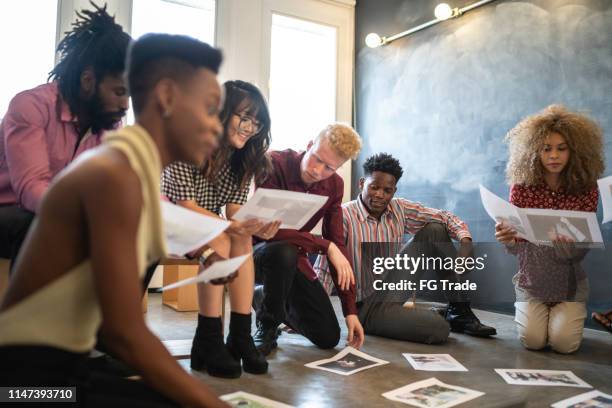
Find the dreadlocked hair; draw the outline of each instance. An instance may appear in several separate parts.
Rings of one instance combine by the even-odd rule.
[[[59,91],[74,114],[79,103],[81,73],[87,68],[91,68],[98,84],[107,75],[117,75],[122,74],[125,68],[126,51],[132,38],[115,22],[115,18],[106,13],[107,5],[100,7],[89,1],[95,10],[82,10],[76,13],[78,18],[73,24],[73,30],[65,33],[65,37],[59,44],[57,50],[60,55],[60,60],[49,74],[48,80],[58,80]]]

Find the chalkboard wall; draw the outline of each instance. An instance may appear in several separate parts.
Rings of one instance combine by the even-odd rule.
[[[389,36],[431,20],[437,1],[423,0],[358,0],[356,11],[356,127],[364,139],[364,148],[353,171],[353,193],[358,193],[357,181],[362,174],[361,165],[367,156],[382,151],[392,153],[404,166],[404,175],[398,186],[398,195],[438,208],[450,210],[467,222],[476,242],[494,242],[493,225],[481,205],[478,190],[479,182],[505,199],[509,195],[504,173],[507,160],[507,147],[502,141],[505,135],[520,119],[553,103],[561,103],[571,109],[586,112],[598,121],[606,133],[606,175],[612,174],[612,0],[541,0],[523,1],[499,0],[374,50],[364,45],[365,36],[371,32]],[[510,279],[516,271],[516,260],[502,251],[498,245],[490,244],[480,248],[489,254],[487,274],[479,277],[481,285],[473,303],[489,308],[512,313],[513,286]],[[584,265],[591,279],[591,308],[612,308],[612,222],[601,226],[608,249],[589,253]],[[448,1],[454,7],[463,7],[473,1]],[[601,221],[601,203],[598,216]]]

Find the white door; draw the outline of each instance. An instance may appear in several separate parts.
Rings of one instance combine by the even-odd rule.
[[[340,2],[326,2],[318,0],[263,0],[262,61],[262,85],[269,98],[272,121],[272,149],[285,149],[304,150],[309,141],[314,139],[325,126],[333,122],[351,123],[354,43],[353,36],[353,7]],[[339,171],[345,182],[345,200],[350,199],[350,185],[351,167],[349,161]]]

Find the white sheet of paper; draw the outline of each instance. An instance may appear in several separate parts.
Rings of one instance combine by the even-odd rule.
[[[602,234],[597,220],[596,213],[579,211],[538,209],[528,208],[520,210],[521,216],[526,219],[533,236],[530,241],[536,243],[550,245],[552,244],[548,233],[552,231],[570,238],[582,247],[589,247],[598,248],[604,246]]]
[[[468,371],[466,368],[449,354],[425,354],[403,353],[403,355],[415,370],[432,371]]]
[[[449,408],[466,402],[484,395],[484,393],[466,388],[443,383],[435,378],[430,378],[425,380],[419,381],[388,392],[381,394],[387,399],[418,407],[423,408],[429,408],[433,407],[440,408]]]
[[[278,221],[282,221],[280,228],[299,230],[327,201],[329,197],[285,190],[258,188],[250,199],[240,209],[233,217],[236,220],[242,221],[250,219],[258,219],[265,222]]]
[[[505,201],[494,194],[481,185],[480,190],[483,205],[490,217],[497,221],[501,220],[512,225],[517,232],[517,236],[535,244],[553,245],[549,233],[561,234],[571,239],[582,247],[600,248],[604,246],[601,232],[595,212],[525,208],[519,208]]]
[[[388,361],[376,358],[353,348],[349,346],[344,349],[331,358],[319,360],[311,363],[305,364],[306,367],[327,371],[346,376],[354,374],[361,371],[382,365],[388,364]]]
[[[503,222],[513,227],[517,232],[517,237],[530,240],[531,236],[529,226],[525,225],[524,221],[521,217],[519,208],[502,199],[481,185],[480,186],[480,193],[482,202],[485,209],[491,218],[497,222]]]
[[[572,397],[558,402],[551,405],[554,408],[575,408],[579,407],[584,408],[594,407],[601,408],[612,408],[612,395],[606,394],[602,392],[595,390]]]
[[[592,388],[591,386],[579,378],[570,371],[550,370],[526,369],[494,369],[508,384],[519,385],[554,386]]]
[[[294,408],[292,406],[252,394],[242,391],[231,393],[220,396],[220,399],[226,402],[233,407],[240,407],[273,408]]]
[[[209,267],[197,275],[197,276],[181,280],[161,288],[162,291],[174,289],[182,286],[202,282],[207,283],[213,280],[223,278],[229,276],[241,266],[251,254],[251,253],[243,255],[214,263]]]
[[[188,253],[200,248],[223,232],[231,223],[228,221],[213,217],[207,216],[197,212],[181,207],[170,202],[161,201],[161,210],[168,251],[170,255],[182,256]]]
[[[600,195],[602,199],[603,213],[603,218],[602,223],[606,223],[612,221],[612,176],[609,176],[598,180],[598,184]]]

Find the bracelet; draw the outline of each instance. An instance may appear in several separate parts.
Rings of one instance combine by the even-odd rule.
[[[207,248],[202,254],[199,259],[200,264],[203,266],[209,257],[216,253],[216,251],[212,248]]]

